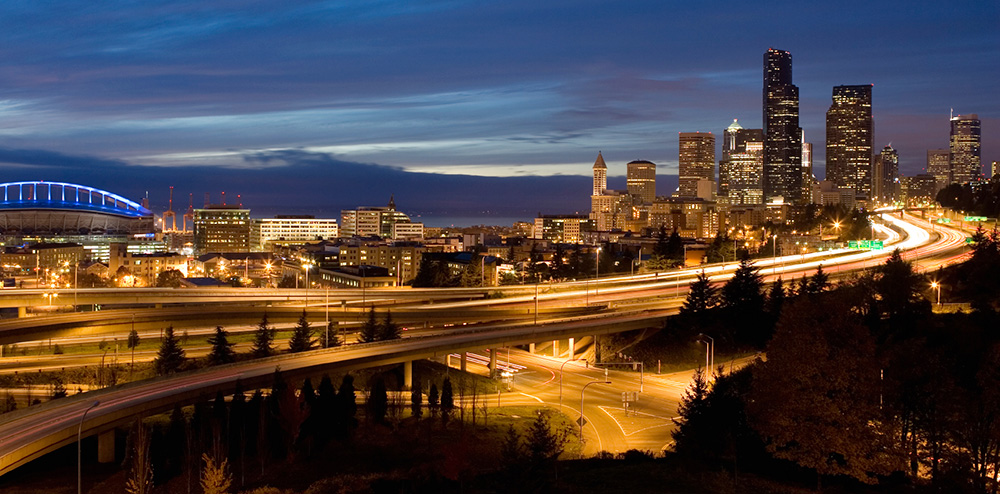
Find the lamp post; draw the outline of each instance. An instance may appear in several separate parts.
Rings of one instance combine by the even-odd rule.
[[[597,247],[597,251],[595,269],[595,298],[599,293],[599,271],[600,257],[601,247]]]
[[[931,283],[931,288],[936,290],[937,292],[937,304],[940,308],[941,302],[940,296],[941,292],[941,285],[935,281]]]
[[[777,234],[773,234],[772,237],[772,276],[776,276],[776,269],[777,265],[776,256],[776,244]]]
[[[585,384],[581,390],[581,395],[580,412],[581,416],[578,422],[580,426],[579,435],[580,441],[581,459],[584,455],[583,450],[583,436],[584,414],[584,394],[587,387],[593,384],[611,384],[611,381],[606,377],[604,381],[593,381]],[[607,375],[607,370],[605,370],[605,371]]]
[[[706,367],[709,372],[711,372],[711,370],[714,366],[714,339],[706,334],[699,333],[699,338],[706,338],[708,341],[701,340],[706,344]]]
[[[573,358],[575,359],[570,359],[563,362],[560,367],[559,391],[559,406],[561,410],[562,404],[562,382],[563,369],[566,364],[572,361],[582,361],[580,360],[586,361],[586,359],[580,358]]]
[[[81,418],[78,429],[78,494],[82,494],[82,449],[81,445],[82,431],[82,427],[88,412],[99,405],[100,401],[94,401],[84,412]]]
[[[308,303],[309,289],[309,272],[312,267],[312,264],[307,263],[302,266],[305,270],[305,306],[308,307],[309,301]]]
[[[326,294],[325,301],[325,325],[326,339],[326,343],[325,347],[329,348],[329,330],[330,326],[329,313],[329,286],[326,286],[325,289]]]
[[[537,325],[538,313],[538,288],[539,286],[537,278],[536,281],[534,300],[534,325]]]

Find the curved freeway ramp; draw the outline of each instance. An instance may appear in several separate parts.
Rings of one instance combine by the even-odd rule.
[[[146,416],[169,410],[176,404],[185,405],[213,397],[219,392],[231,395],[238,379],[246,389],[266,388],[276,367],[292,380],[329,372],[342,372],[446,355],[453,352],[479,348],[495,348],[561,338],[628,331],[661,325],[671,310],[625,315],[582,317],[563,322],[536,326],[530,325],[479,328],[379,343],[362,344],[280,356],[200,370],[81,394],[13,412],[0,417],[0,476],[36,458],[76,441],[77,428],[85,410],[96,400],[101,403],[88,413],[83,428],[83,436],[98,434],[130,421],[137,416]]]

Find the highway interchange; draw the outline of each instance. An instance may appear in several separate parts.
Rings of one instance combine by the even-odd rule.
[[[257,291],[242,289],[165,293],[161,290],[127,291],[128,304],[155,307],[33,317],[0,322],[0,341],[6,343],[65,338],[98,338],[126,334],[133,321],[146,337],[154,337],[159,328],[172,323],[176,327],[207,328],[223,320],[233,326],[252,324],[264,311],[284,325],[297,318],[308,298],[310,321],[320,326],[327,316],[344,324],[363,320],[367,306],[392,307],[393,318],[408,328],[404,339],[388,343],[351,345],[228,365],[80,394],[0,416],[0,475],[61,446],[74,442],[82,414],[97,400],[101,403],[87,414],[83,427],[84,435],[98,434],[131,420],[137,414],[147,415],[213,396],[218,391],[230,393],[237,378],[247,387],[266,387],[276,365],[292,379],[429,358],[442,360],[450,353],[512,347],[662,326],[664,319],[677,311],[691,280],[704,270],[714,282],[725,282],[737,265],[730,262],[659,273],[601,278],[599,285],[591,281],[479,289],[446,289],[338,290],[322,291]],[[602,450],[619,453],[628,449],[660,450],[669,443],[670,420],[691,373],[654,376],[646,370],[637,413],[626,417],[622,408],[622,391],[638,391],[637,373],[614,370],[607,375],[611,383],[587,386],[584,410],[585,456]],[[891,247],[881,251],[831,251],[758,260],[757,265],[767,281],[804,276],[821,265],[833,277],[847,277],[883,262],[893,248],[900,248],[920,271],[928,272],[963,259],[967,232],[936,226],[915,216],[885,212],[877,230]],[[512,361],[522,367],[510,391],[500,397],[506,404],[531,403],[558,407],[556,384],[559,366],[569,357],[564,347],[561,358],[512,350]],[[579,415],[580,391],[585,383],[604,380],[604,372],[570,363],[564,376],[562,408],[574,421]],[[0,306],[14,307],[27,301],[37,304],[42,295],[19,290],[14,294],[0,293]],[[42,358],[0,362],[0,373],[42,365]],[[114,299],[107,292],[81,290],[72,295],[81,302]],[[75,359],[92,360],[94,356],[78,356],[59,362],[60,367]],[[503,298],[486,298],[489,293],[504,293]],[[199,296],[208,303],[194,306]]]

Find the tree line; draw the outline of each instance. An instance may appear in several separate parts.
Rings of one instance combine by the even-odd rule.
[[[675,437],[677,454],[715,468],[725,468],[738,484],[740,472],[753,472],[785,478],[811,473],[818,489],[833,483],[851,492],[866,483],[881,492],[996,492],[1000,459],[1000,336],[996,331],[1000,321],[994,305],[978,305],[971,313],[935,314],[930,309],[928,280],[896,252],[882,265],[829,291],[808,280],[777,304],[773,296],[753,301],[757,317],[769,311],[775,320],[773,335],[764,341],[767,359],[727,374],[723,369],[700,369],[682,402]],[[995,241],[979,242],[967,269],[973,269],[997,253]],[[702,295],[691,294],[689,306],[703,309]]]

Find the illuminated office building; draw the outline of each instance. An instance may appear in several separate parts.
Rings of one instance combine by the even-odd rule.
[[[876,201],[889,204],[899,200],[899,178],[898,167],[899,161],[897,151],[893,149],[889,144],[883,148],[880,154],[874,157],[873,188],[873,196]]]
[[[409,216],[396,210],[395,200],[391,197],[387,207],[362,207],[352,210],[341,210],[340,237],[365,236],[378,236],[384,238],[402,240],[417,240],[423,237],[423,223],[412,222]]]
[[[681,132],[679,136],[679,197],[698,197],[698,180],[714,181],[715,153],[715,137],[712,133],[692,132]]]
[[[799,202],[802,198],[802,172],[801,168],[802,142],[802,132],[799,126],[799,99],[798,88],[792,82],[792,58],[789,52],[771,48],[764,54],[763,114],[764,149],[763,180],[764,197],[769,200],[781,197],[787,202]]]
[[[763,129],[744,129],[735,122],[724,132],[723,158],[719,163],[718,199],[721,204],[730,205],[763,204],[762,180],[763,176]]]
[[[629,194],[640,197],[642,204],[651,204],[655,200],[656,190],[656,165],[652,162],[641,160],[632,161],[627,164],[627,189]]]
[[[834,183],[839,187],[852,187],[858,195],[868,198],[872,197],[873,126],[872,111],[872,84],[837,86],[833,87],[832,102],[826,116],[826,179]]]
[[[238,252],[250,252],[250,210],[234,205],[209,205],[204,208],[194,210],[194,250],[196,254]]]
[[[942,189],[952,182],[949,162],[950,158],[950,153],[948,149],[935,149],[926,151],[926,173],[935,177],[935,184],[936,192]]]
[[[968,115],[956,115],[951,118],[950,149],[949,165],[952,183],[963,183],[977,181],[982,177],[981,160],[981,124],[977,114]]]

